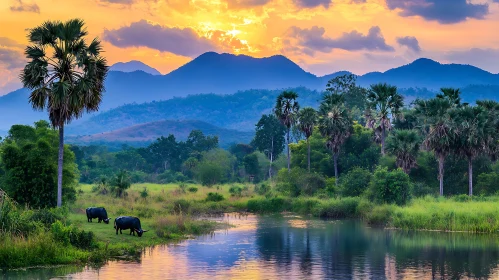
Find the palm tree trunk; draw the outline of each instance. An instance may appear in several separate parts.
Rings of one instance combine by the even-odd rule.
[[[62,205],[62,189],[63,169],[63,162],[64,142],[64,124],[60,126],[59,131],[59,149],[58,162],[58,166],[57,197],[57,207],[61,207]]]
[[[472,180],[473,176],[472,161],[472,157],[468,156],[468,167],[469,191],[469,196],[471,197],[473,194],[473,184]]]
[[[439,156],[439,174],[438,176],[439,180],[440,192],[440,196],[443,196],[443,187],[444,169],[444,156],[440,155],[442,156]]]
[[[384,125],[382,125],[382,129],[381,142],[381,152],[384,157],[385,154],[385,129]]]
[[[290,141],[290,128],[288,128],[287,133],[287,160],[288,174],[290,171],[290,149],[289,145]]]
[[[338,183],[338,170],[337,163],[338,155],[339,154],[335,153],[333,155],[334,167],[335,177],[336,181],[335,179],[336,186]]]
[[[310,145],[309,138],[307,138],[308,152],[308,171],[310,174],[310,164],[311,166],[310,161],[310,152],[311,154]]]
[[[269,171],[269,180],[272,181],[272,171],[273,155],[273,148],[274,144],[273,137],[272,135],[271,146],[270,158]]]

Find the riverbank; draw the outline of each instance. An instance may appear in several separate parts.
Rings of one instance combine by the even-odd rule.
[[[185,185],[171,184],[166,185],[148,184],[134,184],[123,198],[117,198],[109,194],[103,194],[92,185],[81,185],[75,202],[61,219],[62,229],[55,229],[50,223],[35,230],[26,236],[1,234],[0,265],[3,269],[40,265],[100,263],[113,258],[138,258],[146,247],[178,241],[192,236],[206,234],[229,225],[216,222],[205,218],[229,212],[249,212],[259,214],[290,212],[328,219],[339,219],[348,218],[359,219],[372,226],[410,230],[460,231],[493,233],[499,231],[499,197],[477,197],[470,201],[467,197],[443,198],[426,197],[414,199],[406,206],[386,205],[377,205],[359,197],[333,198],[301,197],[294,198],[281,196],[271,192],[262,192],[260,186],[237,184],[226,185],[210,188],[192,184]],[[90,206],[104,206],[107,210],[109,217],[113,219],[121,215],[138,216],[141,220],[142,228],[148,230],[141,238],[129,235],[129,230],[117,236],[112,223],[108,224],[94,222],[88,224],[84,210]],[[60,233],[85,236],[91,233],[92,237],[88,243],[80,244],[76,241],[60,242],[56,236]]]

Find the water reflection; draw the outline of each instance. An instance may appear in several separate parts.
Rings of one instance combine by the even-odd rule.
[[[288,278],[299,279],[322,278],[347,279],[446,279],[491,278],[498,279],[499,243],[497,235],[429,232],[408,232],[370,228],[357,221],[326,221],[290,216],[241,217],[227,216],[226,219],[237,227],[173,245],[156,247],[146,251],[139,262],[112,261],[100,269],[86,268],[82,270],[63,271],[41,270],[3,274],[6,279],[44,279],[59,275],[66,275],[67,279],[120,279],[132,277],[136,279],[200,279],[204,278],[237,279]]]

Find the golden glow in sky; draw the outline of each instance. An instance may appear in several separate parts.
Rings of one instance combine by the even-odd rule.
[[[27,43],[26,30],[49,20],[65,20],[78,17],[84,19],[91,37],[99,37],[103,42],[109,64],[134,60],[139,60],[166,74],[207,51],[223,52],[263,57],[278,54],[285,55],[306,70],[317,75],[322,75],[346,69],[360,75],[372,71],[382,71],[408,63],[419,57],[428,57],[444,63],[458,63],[471,64],[495,73],[499,72],[499,2],[492,0],[266,0],[0,0],[0,95],[19,88],[18,73],[24,62],[22,52]]]

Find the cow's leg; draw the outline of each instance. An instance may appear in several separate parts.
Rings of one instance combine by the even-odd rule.
[[[98,218],[98,223],[101,223],[101,218]]]
[[[118,227],[116,227],[116,235],[118,235]]]
[[[120,227],[120,234],[122,234],[122,229]]]

